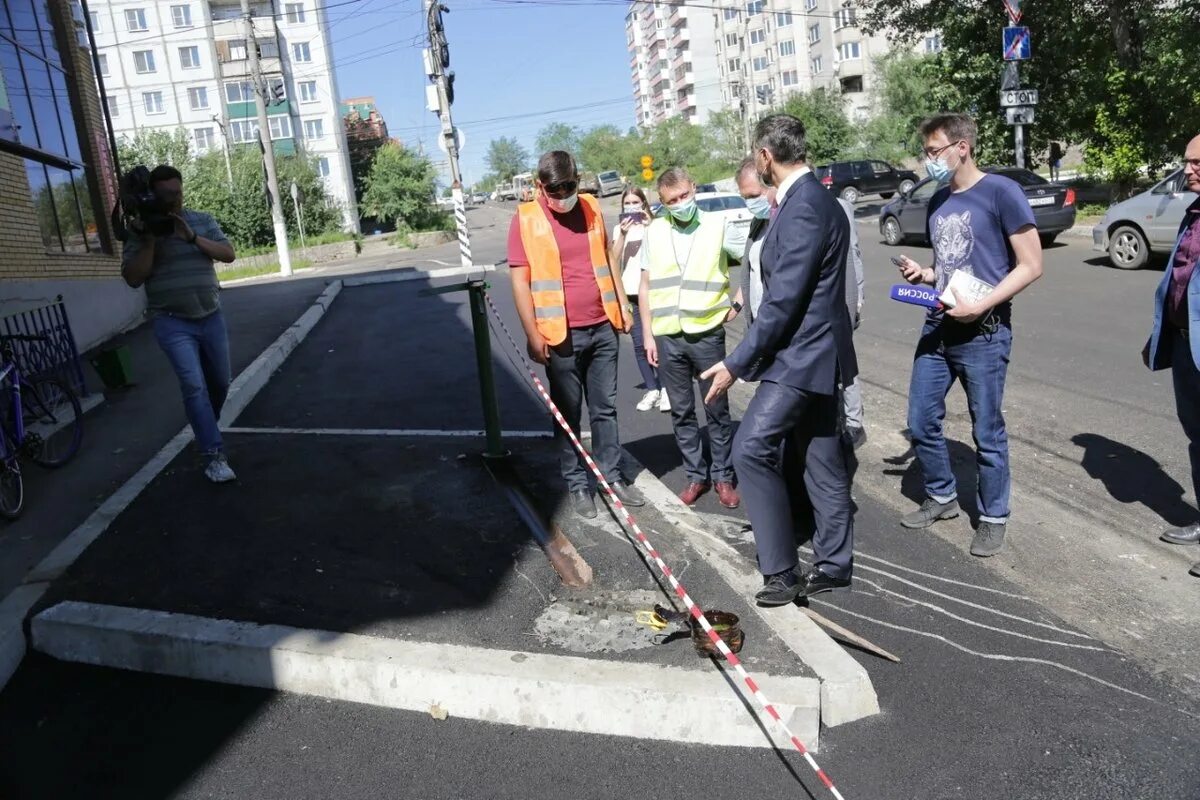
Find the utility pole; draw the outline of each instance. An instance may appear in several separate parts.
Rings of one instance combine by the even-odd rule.
[[[442,12],[447,9],[436,0],[422,0],[427,20],[430,46],[424,53],[425,68],[434,94],[428,97],[430,109],[439,115],[440,125],[441,148],[447,155],[452,181],[451,187],[459,242],[461,263],[464,268],[471,268],[473,264],[465,208],[459,159],[459,133],[452,123],[451,108],[453,100],[454,73],[447,71],[449,64],[449,49],[442,20]]]
[[[227,126],[223,116],[212,115],[212,119],[218,126],[221,130],[222,134],[224,160],[227,173],[228,186],[231,193],[233,192],[233,180],[231,166],[231,161]]]
[[[264,163],[272,219],[281,275],[288,276],[292,274],[286,227],[278,185],[274,153],[270,135],[265,96],[266,88],[262,78],[249,0],[241,0],[241,8],[244,19],[247,51],[250,62],[251,76],[254,89],[259,129],[259,141]]]

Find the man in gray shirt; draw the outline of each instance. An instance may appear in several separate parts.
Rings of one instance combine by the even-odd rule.
[[[205,477],[217,484],[236,479],[224,453],[218,420],[231,380],[228,339],[219,299],[219,286],[213,261],[232,262],[236,254],[212,216],[183,208],[182,177],[176,168],[162,164],[150,172],[150,187],[174,218],[174,230],[166,236],[153,236],[134,221],[123,250],[122,277],[133,289],[144,286],[155,335],[180,381],[186,413],[197,443],[206,460]]]

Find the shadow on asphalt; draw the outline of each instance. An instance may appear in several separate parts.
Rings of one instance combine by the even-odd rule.
[[[1081,433],[1072,437],[1072,442],[1084,450],[1080,464],[1092,478],[1101,482],[1111,497],[1122,504],[1140,503],[1172,526],[1184,526],[1194,521],[1195,511],[1186,500],[1184,487],[1167,473],[1154,457],[1138,449],[1099,434]]]
[[[946,442],[954,475],[956,480],[959,505],[974,526],[979,518],[976,500],[978,481],[975,452],[973,448],[957,440],[947,437]],[[916,458],[914,449],[910,446],[908,450],[898,455],[884,458],[884,463],[890,467],[882,470],[882,474],[894,477],[901,476],[901,493],[918,506],[927,496],[924,485],[924,476],[919,462]],[[906,439],[908,433],[904,431]]]

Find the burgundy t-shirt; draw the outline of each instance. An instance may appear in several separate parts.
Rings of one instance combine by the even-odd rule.
[[[1200,200],[1190,206],[1185,217],[1186,225],[1172,264],[1172,278],[1168,289],[1167,306],[1167,319],[1175,327],[1186,331],[1189,330],[1189,314],[1187,298],[1187,292],[1192,273],[1200,257]]]
[[[569,328],[589,327],[607,320],[593,266],[585,216],[581,201],[567,214],[558,214],[549,210],[544,197],[539,196],[538,201],[549,220],[560,253],[567,322]],[[521,237],[518,213],[512,218],[508,238],[508,260],[510,267],[530,266]],[[605,236],[603,224],[600,220],[600,229]]]

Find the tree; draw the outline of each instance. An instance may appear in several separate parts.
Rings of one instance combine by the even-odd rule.
[[[631,153],[637,145],[614,125],[602,125],[593,128],[581,135],[579,141],[579,162],[582,168],[596,172],[601,172],[615,169],[623,171],[642,154]]]
[[[395,222],[396,226],[417,229],[424,227],[438,214],[430,204],[435,195],[437,173],[430,160],[395,142],[390,142],[376,152],[371,168],[366,180],[367,187],[363,197],[362,205],[366,213],[379,218]]]
[[[172,132],[161,129],[142,130],[132,139],[122,136],[117,143],[118,157],[122,170],[127,171],[136,165],[143,165],[152,170],[158,164],[169,164],[183,172],[192,166],[193,159],[190,146],[190,139],[186,130],[181,127]]]
[[[351,172],[355,187],[356,200],[361,202],[366,180],[375,154],[388,140],[385,129],[369,120],[365,120],[354,115],[344,119]]]
[[[512,177],[527,170],[530,159],[528,152],[514,137],[501,137],[490,142],[486,158],[488,169],[502,181],[511,181]]]
[[[737,165],[747,152],[744,136],[743,117],[739,111],[734,109],[725,109],[720,111],[710,113],[708,121],[704,127],[704,133],[711,149],[713,159],[718,162]]]
[[[538,154],[556,150],[562,150],[570,153],[574,156],[578,157],[580,141],[580,133],[578,129],[565,123],[555,122],[547,125],[538,133],[535,146]]]
[[[947,107],[946,87],[939,79],[940,71],[936,56],[919,55],[905,48],[896,48],[875,61],[878,76],[872,98],[875,114],[862,126],[860,156],[882,158],[896,163],[914,157],[921,149],[919,126],[923,119]]]
[[[840,94],[822,88],[791,95],[778,111],[798,118],[805,124],[809,162],[816,164],[831,161],[843,157],[857,141],[856,134],[844,111]]]

